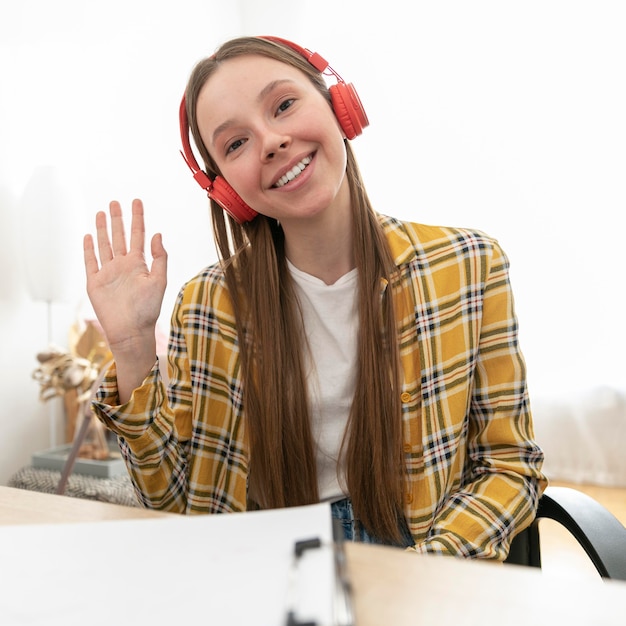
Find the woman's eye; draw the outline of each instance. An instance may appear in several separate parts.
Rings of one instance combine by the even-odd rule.
[[[227,153],[230,153],[236,150],[243,145],[243,144],[245,140],[243,139],[238,139],[233,142],[229,145],[227,149]]]
[[[278,110],[279,113],[284,111],[288,109],[293,104],[294,100],[295,99],[291,98],[285,100],[279,105]]]

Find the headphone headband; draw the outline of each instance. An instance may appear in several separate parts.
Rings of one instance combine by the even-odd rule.
[[[338,73],[333,70],[322,56],[285,39],[271,36],[262,36],[258,38],[290,48],[302,56],[321,74],[331,74],[338,82],[329,88],[334,113],[347,139],[352,139],[361,133],[364,127],[370,123],[356,91],[351,84],[346,84]],[[192,172],[194,180],[207,192],[208,197],[214,200],[239,224],[253,219],[258,213],[246,204],[229,184],[219,175],[212,181],[206,172],[201,169],[193,153],[190,141],[190,131],[186,107],[186,98],[183,94],[179,109],[179,120],[182,146],[181,155]]]
[[[262,36],[259,38],[283,45],[292,49],[297,52],[309,62],[314,67],[321,73],[324,73],[327,68],[330,70],[333,75],[338,76],[329,66],[328,62],[318,53],[311,51],[283,38],[271,36]]]
[[[190,142],[188,117],[186,111],[186,97],[184,94],[180,104],[179,115],[180,131],[183,148],[180,152],[184,160],[192,172],[194,178],[202,188],[206,190],[209,195],[213,187],[213,183],[205,172],[201,170],[194,156]]]

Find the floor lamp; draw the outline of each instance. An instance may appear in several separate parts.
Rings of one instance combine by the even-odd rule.
[[[53,308],[55,304],[71,302],[72,290],[76,286],[72,278],[81,260],[75,253],[80,251],[80,242],[76,230],[77,220],[76,216],[77,202],[70,183],[63,176],[59,168],[54,166],[41,166],[36,168],[26,185],[19,204],[20,217],[22,225],[22,247],[27,288],[32,300],[46,303],[47,342],[49,346],[54,343],[53,326]],[[49,409],[49,429],[50,447],[57,446],[57,407],[51,401]]]

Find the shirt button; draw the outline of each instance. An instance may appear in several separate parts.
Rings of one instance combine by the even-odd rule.
[[[411,397],[410,393],[406,392],[403,392],[401,395],[401,400],[403,403],[407,403],[410,401]]]
[[[412,492],[407,492],[405,495],[405,500],[407,504],[413,503],[412,502],[413,500],[413,496]]]

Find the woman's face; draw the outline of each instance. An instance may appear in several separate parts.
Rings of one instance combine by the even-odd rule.
[[[347,204],[346,151],[340,126],[330,106],[304,73],[290,65],[259,55],[247,55],[224,61],[202,88],[197,103],[198,125],[203,142],[218,166],[223,176],[246,203],[260,213],[278,219],[281,223],[314,217],[340,202]]]

